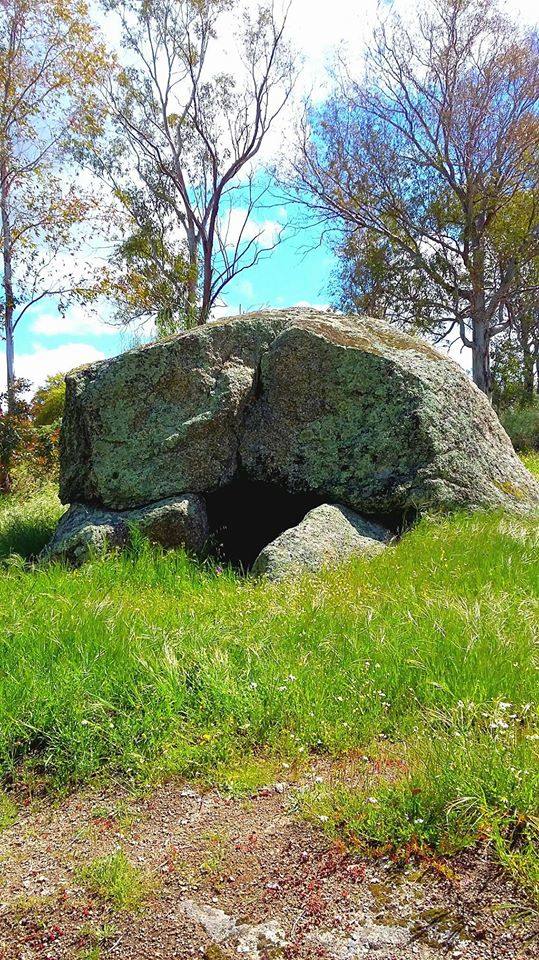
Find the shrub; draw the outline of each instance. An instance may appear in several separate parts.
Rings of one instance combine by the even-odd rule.
[[[22,479],[22,492],[28,495],[41,483],[56,476],[58,465],[59,435],[60,424],[58,421],[41,424],[34,418],[32,402],[26,398],[30,384],[26,381],[20,379],[8,392],[0,395],[0,493],[19,492]]]
[[[511,407],[501,415],[502,423],[510,437],[516,450],[523,451],[539,450],[539,400],[528,405]]]

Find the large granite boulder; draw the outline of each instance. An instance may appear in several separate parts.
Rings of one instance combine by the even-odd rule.
[[[151,542],[167,548],[181,547],[193,553],[199,553],[204,549],[209,533],[207,513],[203,498],[197,495],[185,495],[178,497],[166,499],[142,508],[119,512],[74,502],[60,520],[52,540],[42,553],[42,559],[65,559],[74,564],[83,563],[91,554],[125,547],[131,539],[131,530],[136,529]]]
[[[252,568],[253,573],[277,581],[293,576],[302,571],[314,571],[343,562],[356,555],[371,557],[382,551],[391,537],[389,531],[368,521],[343,506],[324,504],[310,511],[298,525],[285,531],[261,551]]]
[[[66,378],[66,402],[62,433],[60,493],[63,502],[95,502],[117,509],[125,509],[189,491],[200,493],[231,481],[238,470],[238,431],[248,404],[254,400],[260,358],[275,338],[279,322],[256,317],[243,321],[212,324],[120,355],[74,372]]]
[[[61,460],[61,495],[64,502],[79,502],[126,510],[189,491],[204,494],[239,479],[278,486],[284,493],[303,494],[342,505],[394,526],[424,510],[490,506],[519,506],[539,503],[539,487],[516,455],[490,404],[460,367],[427,344],[380,321],[301,309],[251,314],[211,324],[79,370],[68,376]]]

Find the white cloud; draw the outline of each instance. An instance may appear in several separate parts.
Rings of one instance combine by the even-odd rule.
[[[17,377],[30,381],[34,387],[38,387],[46,381],[47,376],[59,373],[65,373],[80,365],[104,359],[105,354],[92,345],[85,343],[66,343],[56,348],[47,348],[36,342],[31,353],[16,354],[15,367]],[[3,369],[0,374],[0,389],[5,390],[5,373]]]
[[[46,313],[39,316],[31,323],[31,330],[35,333],[42,336],[107,336],[114,335],[118,332],[114,327],[106,323],[90,309],[79,305],[75,305],[67,310],[64,316],[60,312]]]
[[[249,216],[247,210],[240,207],[233,207],[224,215],[222,223],[222,231],[227,248],[234,247],[241,238],[241,245],[248,243],[252,240],[256,240],[257,245],[263,248],[269,248],[276,243],[283,228],[282,224],[274,220],[258,220]]]

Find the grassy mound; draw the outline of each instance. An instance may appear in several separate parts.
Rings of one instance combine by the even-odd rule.
[[[537,520],[488,514],[424,520],[387,554],[370,561],[357,560],[338,569],[282,586],[240,579],[231,571],[196,565],[181,553],[164,555],[141,543],[124,556],[99,558],[75,572],[57,565],[34,569],[13,557],[4,564],[0,587],[0,772],[6,784],[36,778],[64,787],[97,776],[148,778],[177,773],[223,783],[252,783],[277,761],[291,762],[311,754],[349,755],[358,771],[364,764],[378,773],[367,785],[320,787],[303,797],[304,812],[358,844],[449,851],[489,836],[514,872],[539,896],[539,859],[536,846],[539,811],[539,719],[538,710],[539,536]],[[0,543],[3,554],[9,553],[10,535],[36,552],[60,508],[49,496],[48,509],[42,504],[0,511]]]

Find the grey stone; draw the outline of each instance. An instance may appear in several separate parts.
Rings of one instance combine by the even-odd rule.
[[[186,491],[212,491],[239,476],[276,485],[291,493],[309,493],[367,515],[397,520],[426,510],[500,506],[522,508],[539,502],[539,487],[516,455],[490,404],[460,367],[427,344],[380,321],[296,308],[248,315],[214,323],[79,370],[68,377],[66,407],[62,434],[61,495],[64,502],[99,503],[114,509],[129,509]]]
[[[196,554],[203,549],[208,537],[208,522],[204,500],[198,495],[186,494],[178,497],[166,499],[139,509],[120,512],[91,507],[78,503],[73,503],[60,520],[53,538],[42,554],[42,559],[61,558],[76,564],[82,563],[92,553],[122,548],[129,542],[131,529],[135,526],[152,542],[167,548],[182,547]]]
[[[284,579],[304,570],[314,571],[346,560],[353,556],[362,554],[372,556],[382,551],[391,537],[389,531],[368,521],[342,506],[325,504],[311,510],[297,526],[287,530],[261,551],[253,566],[252,574],[264,576],[272,580]]]
[[[240,445],[241,462],[250,477],[279,484],[292,492],[311,491],[369,516],[412,515],[426,510],[501,505],[516,507],[530,501],[539,502],[539,487],[518,458],[490,403],[458,365],[425,343],[377,320],[318,314],[290,324],[273,342],[262,358],[258,400],[249,407]]]
[[[179,905],[189,919],[201,925],[212,942],[230,949],[247,960],[260,960],[268,956],[268,952],[279,954],[286,943],[286,937],[280,923],[273,919],[257,924],[241,923],[220,909],[209,905],[199,904],[192,900],[186,899]]]
[[[62,427],[60,493],[63,502],[98,502],[117,510],[138,506],[186,491],[202,492],[226,483],[234,477],[238,464],[238,434],[247,404],[253,400],[260,357],[276,335],[275,324],[268,319],[255,317],[209,325],[129,352],[75,372],[66,378],[66,408]]]

